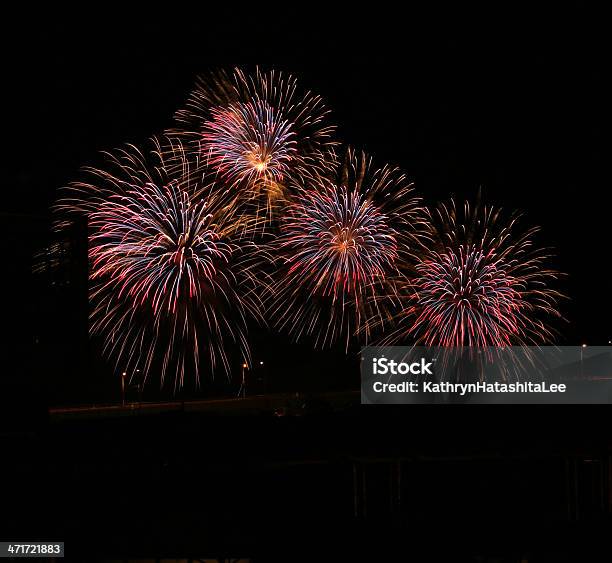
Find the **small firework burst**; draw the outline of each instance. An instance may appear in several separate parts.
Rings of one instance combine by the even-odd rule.
[[[236,182],[254,185],[262,183],[280,184],[288,176],[292,162],[296,156],[296,146],[295,135],[289,122],[278,118],[276,110],[266,102],[260,101],[233,104],[225,108],[212,108],[211,113],[211,120],[203,125],[202,144],[204,153],[209,153],[211,163],[232,183]]]
[[[379,293],[386,296],[392,291],[387,279],[397,272],[398,264],[408,259],[418,244],[420,221],[420,204],[404,174],[399,169],[388,166],[378,169],[373,168],[370,157],[349,150],[344,165],[339,168],[336,176],[323,176],[310,180],[299,186],[296,197],[288,204],[274,251],[281,263],[271,299],[270,314],[279,328],[287,330],[297,339],[304,334],[315,335],[316,345],[327,346],[342,338],[348,348],[350,339],[363,329],[366,341],[370,332],[364,321],[369,316],[382,313],[382,300],[376,301],[371,298]]]
[[[560,316],[557,305],[561,295],[549,286],[560,274],[546,266],[550,253],[534,246],[532,238],[538,229],[519,230],[517,215],[505,220],[500,210],[480,204],[473,206],[466,203],[461,214],[451,201],[450,204],[441,204],[430,213],[431,221],[430,240],[416,264],[414,277],[405,279],[400,293],[401,313],[397,316],[398,326],[388,341],[411,339],[419,344],[430,346],[475,346],[480,347],[539,344],[550,341],[554,334],[545,320]]]
[[[105,354],[115,359],[119,370],[131,373],[159,374],[163,383],[167,373],[173,374],[175,389],[183,385],[187,373],[198,382],[202,362],[213,373],[220,368],[229,374],[230,360],[227,352],[233,342],[241,361],[248,361],[249,349],[246,337],[246,317],[259,317],[257,300],[253,292],[258,278],[253,271],[256,253],[248,252],[235,235],[241,227],[230,198],[207,176],[205,167],[188,159],[179,143],[154,141],[153,150],[142,152],[132,146],[110,158],[107,170],[89,169],[90,182],[73,184],[60,204],[60,209],[83,213],[88,218],[92,316],[92,332],[103,336]]]
[[[309,92],[301,92],[294,77],[273,71],[263,72],[258,69],[252,77],[238,68],[229,74],[223,73],[200,78],[184,109],[176,113],[178,127],[172,133],[188,139],[210,162],[220,176],[232,186],[240,200],[254,206],[258,214],[266,220],[270,219],[275,207],[283,200],[291,180],[306,175],[316,175],[334,162],[332,136],[335,129],[327,123],[328,112],[321,98]]]

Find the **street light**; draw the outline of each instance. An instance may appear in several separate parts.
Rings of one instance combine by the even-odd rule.
[[[127,375],[128,374],[124,371],[121,376],[121,405],[125,407],[125,380]]]
[[[241,385],[238,392],[238,397],[246,397],[246,372],[248,368],[248,365],[245,361],[242,365],[242,378]]]

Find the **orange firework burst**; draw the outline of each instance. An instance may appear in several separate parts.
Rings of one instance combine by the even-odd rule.
[[[222,73],[200,78],[184,109],[176,113],[178,127],[173,133],[189,139],[225,181],[233,187],[238,198],[256,209],[256,215],[267,221],[272,217],[275,207],[285,198],[289,185],[297,178],[316,175],[334,163],[332,134],[335,128],[327,123],[328,111],[320,97],[309,92],[301,92],[294,77],[273,71],[263,72],[258,69],[252,77],[237,68],[230,74]]]

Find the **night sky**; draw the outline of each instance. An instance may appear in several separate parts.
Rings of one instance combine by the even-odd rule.
[[[45,216],[58,188],[79,177],[79,166],[100,163],[100,152],[129,141],[137,144],[172,124],[173,111],[182,106],[198,73],[237,65],[271,67],[298,75],[301,84],[322,95],[333,112],[339,139],[371,152],[378,162],[388,161],[405,169],[428,204],[453,195],[474,198],[481,187],[486,201],[526,212],[526,223],[542,226],[539,244],[555,246],[557,257],[554,266],[569,274],[559,287],[570,298],[561,305],[568,322],[559,324],[560,344],[606,344],[612,337],[612,300],[608,275],[610,240],[610,191],[608,166],[604,166],[604,117],[610,102],[603,85],[608,66],[608,41],[599,30],[570,17],[565,21],[503,26],[501,20],[469,28],[383,15],[310,19],[296,16],[236,20],[233,9],[201,21],[186,14],[152,23],[86,22],[49,25],[15,22],[14,34],[3,37],[5,100],[3,130],[7,146],[4,151],[2,211]]]
[[[371,407],[358,406],[359,357],[340,348],[320,353],[264,329],[251,331],[255,374],[271,378],[263,392],[287,394],[250,400],[203,402],[205,409],[181,399],[237,396],[226,380],[173,393],[152,382],[143,396],[127,395],[127,405],[120,409],[120,375],[87,345],[86,242],[71,248],[80,261],[66,276],[77,284],[52,286],[32,274],[32,253],[53,239],[47,226],[58,188],[80,178],[80,166],[103,164],[102,151],[145,140],[171,126],[174,112],[183,106],[198,74],[233,66],[285,70],[327,101],[341,140],[405,170],[428,205],[451,196],[474,199],[481,189],[487,202],[525,213],[525,224],[542,226],[536,242],[556,248],[553,266],[567,274],[557,288],[569,297],[560,304],[566,321],[556,325],[560,344],[607,344],[612,338],[610,171],[608,160],[610,45],[609,18],[570,5],[566,12],[483,14],[449,14],[439,5],[433,18],[392,10],[377,2],[333,8],[329,1],[323,8],[307,2],[279,8],[263,3],[229,4],[199,13],[184,6],[168,7],[152,22],[150,4],[128,18],[126,2],[114,13],[109,5],[70,6],[70,19],[53,3],[53,18],[29,2],[20,16],[5,7],[0,42],[3,139],[0,211],[0,309],[4,334],[0,339],[0,466],[4,541],[65,541],[68,560],[93,561],[95,551],[114,559],[243,556],[263,562],[267,548],[278,554],[274,561],[321,560],[338,551],[337,560],[382,560],[393,551],[427,562],[442,552],[446,561],[602,561],[601,552],[610,550],[611,495],[610,405],[526,406],[516,409],[430,405]],[[161,397],[172,399],[170,407],[135,405]],[[78,405],[87,417],[53,408]],[[88,408],[111,403],[110,409]]]

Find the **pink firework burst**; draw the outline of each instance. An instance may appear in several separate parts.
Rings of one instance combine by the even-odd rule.
[[[550,341],[554,333],[545,320],[560,316],[557,305],[561,295],[549,286],[559,277],[559,273],[546,267],[550,254],[534,246],[533,237],[538,229],[519,230],[517,215],[505,221],[500,210],[478,204],[473,207],[466,203],[462,213],[457,211],[455,203],[441,204],[431,212],[431,239],[416,263],[414,277],[405,279],[402,285],[401,298],[402,310],[398,318],[398,327],[390,340],[410,338],[421,344],[431,346],[499,346],[535,344]]]
[[[247,317],[260,318],[255,288],[262,276],[255,274],[257,251],[235,236],[242,227],[228,194],[208,177],[205,167],[187,157],[180,144],[166,140],[163,145],[155,140],[153,150],[142,152],[132,146],[110,158],[107,170],[89,169],[90,182],[73,184],[59,208],[84,213],[89,222],[91,278],[92,332],[103,336],[105,354],[114,359],[120,371],[159,375],[163,383],[167,373],[173,374],[175,388],[183,386],[186,374],[192,374],[197,385],[202,364],[206,365],[211,376],[219,368],[229,375],[233,355],[241,362],[249,360],[249,350],[246,334]]]
[[[205,157],[210,159],[211,165],[233,188],[237,197],[256,209],[257,215],[267,220],[271,219],[274,210],[284,199],[291,181],[302,176],[316,175],[335,163],[332,136],[335,128],[327,123],[328,111],[320,97],[299,88],[295,77],[274,71],[264,72],[258,69],[252,76],[236,68],[232,73],[220,73],[200,78],[184,109],[176,113],[178,127],[172,132],[190,140]]]
[[[211,113],[211,120],[203,125],[202,144],[203,152],[210,155],[210,161],[230,182],[257,186],[261,184],[281,184],[289,173],[297,152],[295,136],[291,123],[278,117],[276,110],[266,102],[260,101],[232,104],[224,108],[212,108]]]
[[[307,181],[297,189],[297,196],[288,204],[278,239],[274,244],[274,254],[279,257],[279,272],[270,301],[270,313],[279,328],[287,330],[297,339],[306,334],[315,336],[316,345],[327,346],[342,338],[348,348],[350,339],[363,330],[366,341],[370,331],[363,321],[373,314],[382,314],[382,301],[374,301],[373,296],[380,294],[386,297],[393,291],[387,279],[396,273],[400,262],[408,259],[418,245],[420,218],[420,201],[414,195],[411,185],[400,170],[389,166],[375,170],[369,157],[349,150],[344,165],[340,167],[335,176],[324,176]]]

